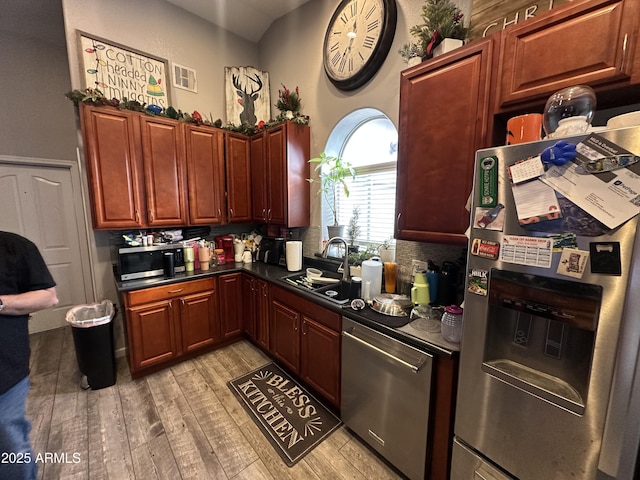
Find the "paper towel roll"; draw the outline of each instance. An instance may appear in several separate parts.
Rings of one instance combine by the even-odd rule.
[[[287,241],[285,245],[285,252],[287,271],[297,271],[302,270],[302,241]]]
[[[373,298],[381,293],[382,274],[383,266],[382,262],[377,259],[373,259],[362,262],[362,281],[365,286],[370,282],[369,295],[364,296],[364,301],[371,301]]]

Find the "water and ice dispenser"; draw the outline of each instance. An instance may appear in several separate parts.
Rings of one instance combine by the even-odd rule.
[[[587,396],[599,313],[602,299],[602,286],[516,272],[492,269],[488,295],[489,304],[482,370],[514,386],[578,414],[583,413]]]

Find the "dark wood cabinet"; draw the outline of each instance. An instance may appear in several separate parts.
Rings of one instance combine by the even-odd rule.
[[[219,295],[219,303],[220,307],[219,314],[222,341],[241,337],[243,330],[243,292],[242,273],[223,274],[217,277]]]
[[[306,125],[301,125],[288,121],[270,128],[251,138],[251,180],[253,200],[252,214],[255,221],[293,227],[309,226],[310,222],[309,172],[310,146],[310,128]]]
[[[291,292],[274,286],[272,292],[270,339],[270,352],[291,371],[297,374],[313,389],[335,407],[339,409],[340,401],[341,331],[341,315],[315,303],[299,297]]]
[[[141,126],[141,137],[147,205],[147,225],[154,227],[182,225],[187,224],[186,204],[185,153],[183,124],[173,120],[141,115],[139,119]]]
[[[224,140],[222,131],[204,127],[189,125],[185,127],[188,191],[189,225],[218,225],[226,222],[225,183]]]
[[[466,246],[467,240],[464,233],[469,224],[469,213],[464,208],[472,188],[475,151],[490,145],[492,122],[489,116],[493,77],[494,55],[497,45],[496,36],[474,42],[451,53],[402,72],[400,87],[400,105],[397,173],[395,238]]]
[[[300,349],[300,337],[299,333],[301,322],[301,315],[297,310],[287,305],[276,299],[272,301],[271,313],[270,346],[271,353],[290,370],[295,373],[299,373]]]
[[[184,296],[179,299],[180,305],[180,322],[182,338],[182,351],[185,352],[201,349],[214,343],[220,338],[218,331],[218,326],[216,310],[217,305],[215,291],[213,287],[193,294]]]
[[[251,200],[250,153],[250,137],[234,132],[225,132],[225,153],[226,175],[227,201],[227,214],[228,222],[235,223],[252,221]]]
[[[301,368],[300,375],[302,379],[319,392],[335,406],[340,406],[340,363],[341,333],[326,326],[316,319],[303,315],[302,320],[301,353]]]
[[[243,274],[243,294],[246,298],[243,302],[244,320],[244,330],[251,339],[265,350],[269,350],[269,322],[270,306],[269,283],[265,281],[248,274]]]
[[[85,155],[90,194],[93,225],[95,229],[141,228],[146,222],[144,197],[142,182],[142,154],[138,143],[140,126],[137,116],[122,110],[91,107],[81,104],[80,116],[84,138]]]
[[[130,371],[134,378],[154,370],[170,364],[186,354],[201,351],[206,347],[214,345],[219,339],[219,331],[216,290],[216,279],[212,277],[206,279],[189,281],[165,286],[153,287],[125,293],[123,297],[126,315],[125,321]]]
[[[544,100],[556,91],[569,86],[583,84],[594,86],[606,84],[610,87],[629,85],[634,71],[634,58],[638,55],[637,38],[638,25],[640,21],[640,3],[632,0],[592,0],[575,2],[506,29],[503,33],[501,43],[498,105],[504,107],[519,102],[540,98]],[[635,71],[635,75],[640,78],[640,72]]]

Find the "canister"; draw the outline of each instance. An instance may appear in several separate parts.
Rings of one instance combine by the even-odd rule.
[[[446,340],[453,343],[459,343],[462,338],[462,327],[463,309],[455,305],[452,305],[445,307],[445,312],[442,317],[441,322],[441,329],[442,337]]]

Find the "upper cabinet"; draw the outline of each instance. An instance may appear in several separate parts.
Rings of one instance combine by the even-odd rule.
[[[458,245],[465,245],[467,241],[464,233],[469,224],[469,213],[464,209],[472,188],[475,150],[489,146],[491,136],[490,105],[493,80],[492,70],[494,54],[499,39],[491,36],[457,49],[449,55],[439,57],[402,72],[400,86],[399,134],[397,172],[395,237],[399,239]]]
[[[636,38],[640,19],[640,3],[632,0],[591,0],[586,2],[575,2],[509,28],[503,32],[500,53],[498,106],[503,107],[519,102],[539,98],[544,98],[565,87],[578,84],[622,86],[630,84],[633,75],[640,78],[640,73],[634,65],[637,54]]]
[[[266,130],[251,139],[251,179],[253,198],[253,219],[260,222],[276,224],[292,228],[310,225],[310,203],[309,170],[310,148],[310,128],[306,125],[301,125],[287,121]]]
[[[147,207],[147,225],[154,227],[182,225],[187,223],[185,188],[185,153],[183,124],[172,120],[148,116],[138,116],[141,124],[141,134]]]
[[[225,182],[224,145],[223,132],[215,129],[186,125],[186,141],[188,189],[189,225],[214,225],[226,223]]]
[[[252,220],[251,211],[251,192],[250,163],[250,138],[242,134],[233,132],[225,132],[225,148],[228,221],[236,223],[241,222],[249,222]]]
[[[84,144],[92,214],[94,228],[114,229],[119,228],[137,228],[144,225],[147,218],[143,218],[145,207],[141,185],[142,169],[142,154],[139,147],[139,125],[137,116],[124,111],[82,106],[80,112],[81,123],[84,134]]]

